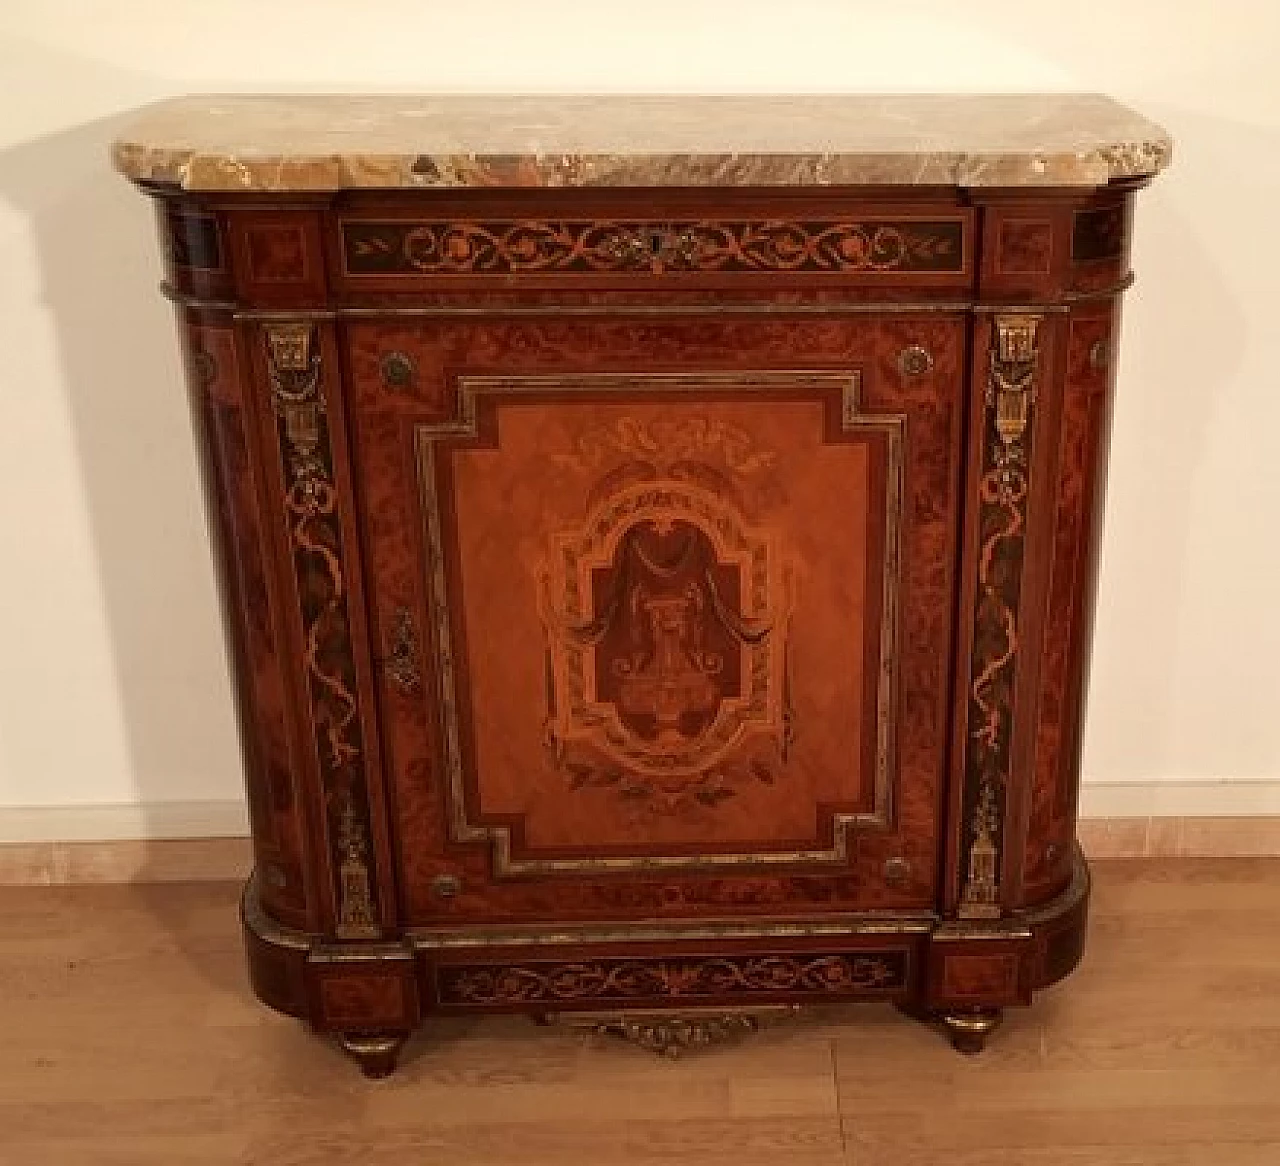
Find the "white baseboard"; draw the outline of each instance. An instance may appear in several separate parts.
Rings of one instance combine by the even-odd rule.
[[[1207,818],[1221,817],[1242,818],[1280,815],[1280,777],[1260,778],[1194,779],[1169,778],[1134,781],[1084,781],[1081,792],[1080,817],[1086,819],[1186,817]]]
[[[234,800],[13,807],[0,807],[0,843],[62,842],[244,837],[249,832],[245,802]],[[1087,819],[1185,817],[1247,817],[1280,815],[1280,777],[1210,780],[1156,779],[1141,781],[1086,781],[1081,796],[1081,817]]]
[[[244,837],[249,831],[247,808],[241,799],[230,800],[14,807],[0,807],[0,843],[8,842],[160,840],[167,839]]]

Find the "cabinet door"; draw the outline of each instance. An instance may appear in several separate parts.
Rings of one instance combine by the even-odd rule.
[[[938,871],[966,320],[950,313],[757,315],[700,311],[684,315],[447,315],[347,322],[343,330],[372,627],[381,657],[380,702],[403,911],[411,924],[802,914],[933,907]]]

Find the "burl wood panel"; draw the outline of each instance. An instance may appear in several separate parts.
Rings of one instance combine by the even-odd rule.
[[[258,305],[310,304],[317,305],[324,302],[327,292],[323,237],[323,217],[318,210],[254,208],[227,212],[227,222],[233,256],[236,292],[248,303]]]
[[[870,321],[806,319],[482,320],[346,326],[354,427],[376,634],[385,656],[400,612],[410,611],[424,641],[420,685],[383,680],[383,727],[395,797],[403,894],[409,920],[578,918],[926,905],[934,895],[950,625],[951,549],[955,534],[964,325],[959,317],[934,316]],[[804,631],[797,615],[792,676],[797,703],[796,743],[807,768],[705,786],[731,794],[689,799],[665,819],[602,775],[545,771],[546,632],[535,607],[537,569],[558,533],[582,524],[592,488],[625,486],[626,460],[601,435],[623,433],[644,442],[646,427],[673,422],[708,423],[704,433],[733,434],[735,460],[770,453],[778,472],[734,486],[753,516],[775,507],[775,529],[789,538],[817,616]],[[842,805],[872,811],[865,683],[875,672],[879,620],[866,583],[880,563],[873,520],[886,480],[883,440],[828,441],[840,428],[840,401],[794,390],[727,400],[704,388],[665,400],[638,392],[619,401],[555,393],[555,378],[634,373],[737,374],[798,368],[859,374],[862,407],[870,417],[904,419],[897,680],[892,699],[899,731],[890,777],[891,822],[854,830],[848,858],[821,874],[761,865],[682,876],[610,869],[542,879],[494,880],[488,842],[460,846],[449,839],[448,749],[440,709],[456,701],[460,724],[482,724],[479,786],[467,768],[466,821],[499,820],[512,834],[512,855],[552,848],[594,857],[666,849],[691,856],[740,842],[768,850],[811,839],[832,847],[832,813]],[[443,541],[446,585],[457,596],[448,657],[458,674],[456,694],[442,702],[431,654],[442,651],[431,629],[429,527],[420,502],[420,429],[438,429],[457,407],[460,381],[495,376],[548,378],[547,399],[480,410],[480,447],[459,450],[424,497],[441,501],[442,530],[463,531],[461,555]],[[734,481],[709,445],[693,461],[695,482]],[[933,367],[910,375],[899,366],[902,350],[915,343],[931,353]],[[601,476],[570,467],[584,449],[605,449]],[[684,731],[696,733],[699,698],[685,688]],[[615,557],[596,566],[602,602],[619,565]],[[457,893],[444,899],[432,891],[441,874],[458,879]],[[660,733],[653,709],[634,711],[652,738]],[[662,559],[665,537],[651,531],[649,550]],[[885,860],[895,856],[909,863],[886,878]],[[687,601],[709,608],[717,598],[705,590]],[[822,566],[827,551],[844,571]],[[406,359],[386,376],[392,354]]]
[[[375,966],[313,963],[309,971],[313,1015],[319,1028],[332,1031],[409,1030],[417,1024],[419,1017],[415,972],[412,960],[383,961]]]
[[[1114,335],[1118,306],[1105,301],[1076,310],[1069,323],[1061,411],[1054,440],[1056,460],[1051,517],[1046,611],[1041,646],[1033,764],[1029,785],[1029,816],[1024,863],[1023,901],[1034,904],[1064,888],[1071,876],[1083,722],[1083,705],[1097,566],[1097,544],[1109,424]]]
[[[223,547],[224,620],[238,669],[237,704],[251,822],[264,904],[280,921],[303,928],[318,921],[308,902],[306,849],[303,836],[304,813],[295,784],[300,767],[284,676],[288,672],[270,580],[269,524],[261,511],[261,467],[253,441],[253,418],[243,397],[246,387],[239,338],[230,322],[203,322],[189,319],[184,331],[192,409],[205,445],[205,469],[210,507]]]
[[[1017,303],[1052,301],[1115,287],[1127,276],[1133,190],[1142,183],[1123,183],[1096,193],[1048,191],[1032,196],[1025,191],[973,191],[974,200],[982,204],[982,248],[979,260],[979,288],[983,297]]]

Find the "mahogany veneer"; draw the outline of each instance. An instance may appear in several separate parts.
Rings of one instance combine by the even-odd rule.
[[[203,193],[155,183],[170,295],[178,307],[219,552],[257,860],[242,912],[254,986],[263,1001],[338,1036],[372,1073],[390,1072],[402,1037],[435,1013],[724,1006],[879,998],[947,1020],[958,1048],[977,1049],[999,1013],[1073,970],[1083,949],[1089,880],[1074,838],[1083,696],[1120,292],[1127,285],[1130,208],[1140,178],[1093,188],[683,188]]]

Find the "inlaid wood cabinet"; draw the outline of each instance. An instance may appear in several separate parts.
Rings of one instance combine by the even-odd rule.
[[[627,1029],[655,1045],[708,1038],[735,1009],[813,1001],[882,1000],[945,1020],[958,1047],[976,1050],[1000,1013],[1071,971],[1082,954],[1089,876],[1074,839],[1081,725],[1119,298],[1127,283],[1131,202],[1168,147],[1148,122],[1142,142],[1103,140],[1084,179],[1043,147],[1027,175],[911,182],[848,147],[846,179],[807,172],[800,146],[706,172],[697,153],[634,149],[607,156],[540,152],[401,153],[402,174],[378,142],[334,179],[304,126],[248,101],[231,111],[298,151],[199,143],[228,124],[196,106],[162,107],[117,147],[117,161],[155,200],[187,361],[233,656],[256,860],[242,910],[253,985],[264,1002],[338,1035],[371,1073],[390,1071],[402,1038],[435,1013],[638,1011]]]

